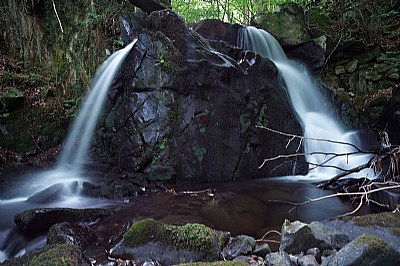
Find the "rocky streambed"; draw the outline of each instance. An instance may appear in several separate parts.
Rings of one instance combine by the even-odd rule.
[[[226,231],[215,230],[202,224],[194,223],[188,223],[180,226],[164,223],[151,219],[135,219],[134,224],[120,228],[109,240],[106,252],[108,258],[102,261],[94,257],[90,257],[90,253],[99,242],[92,226],[88,224],[69,222],[57,223],[51,226],[48,232],[46,246],[28,253],[20,257],[7,261],[3,265],[166,265],[175,265],[179,264],[192,265],[400,265],[400,234],[399,213],[386,213],[372,214],[345,219],[338,219],[327,222],[315,222],[307,223],[285,220],[279,231],[271,230],[261,238],[256,238],[246,235],[234,235]],[[72,220],[78,217],[84,217],[90,212],[95,218],[97,214],[111,214],[101,210],[37,209],[24,212],[15,216],[28,218],[23,222],[18,218],[18,225],[22,228],[28,224],[30,219],[41,221],[64,211]],[[276,242],[268,234],[279,234],[280,246],[272,247],[268,244]]]
[[[3,239],[2,249],[13,245],[22,252],[34,249],[20,257],[3,262],[4,265],[169,265],[195,263],[235,265],[349,265],[398,265],[400,256],[400,226],[398,213],[367,214],[352,218],[327,220],[332,217],[351,211],[352,207],[347,199],[333,198],[299,207],[295,211],[289,201],[295,198],[299,201],[327,195],[332,192],[319,190],[312,183],[267,179],[242,182],[203,184],[194,185],[182,183],[164,187],[149,186],[139,197],[122,197],[117,200],[107,202],[96,199],[81,198],[80,202],[86,200],[88,204],[84,209],[81,204],[74,208],[56,207],[56,204],[32,205],[13,209],[18,212],[15,216],[6,209],[7,204],[2,204],[2,214],[8,214],[2,222],[2,229],[13,230],[14,238]],[[371,208],[364,208],[360,213],[371,213]],[[14,221],[18,228],[10,226]],[[100,208],[100,202],[107,208]]]

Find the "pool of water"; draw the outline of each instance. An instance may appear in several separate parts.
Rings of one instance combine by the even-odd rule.
[[[16,230],[13,220],[15,214],[27,209],[43,207],[62,207],[83,208],[104,207],[113,209],[114,215],[104,218],[92,226],[98,238],[98,242],[91,246],[85,253],[86,257],[102,261],[107,259],[105,251],[108,247],[109,239],[129,225],[134,219],[143,218],[151,218],[172,224],[201,223],[218,230],[230,231],[233,235],[245,234],[260,238],[267,232],[274,230],[280,231],[280,227],[285,219],[307,222],[325,220],[349,212],[353,209],[348,199],[335,197],[311,203],[297,208],[289,202],[301,203],[311,198],[317,198],[332,194],[332,192],[319,189],[309,182],[269,178],[265,179],[218,183],[197,184],[189,183],[182,183],[166,185],[167,190],[152,191],[140,196],[114,201],[89,198],[72,198],[49,205],[43,205],[26,202],[23,198],[3,201],[0,207],[1,218],[0,223],[0,246],[2,250],[0,254],[0,259],[4,260],[8,255],[15,256],[45,244],[46,235],[35,236],[27,238]],[[272,239],[279,240],[279,235],[272,235]],[[361,211],[366,214],[370,209],[366,208]]]

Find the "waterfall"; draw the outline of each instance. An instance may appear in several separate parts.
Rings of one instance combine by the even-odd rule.
[[[125,58],[133,47],[137,40],[136,39],[124,48],[113,53],[101,66],[97,72],[89,88],[88,94],[82,103],[65,142],[64,147],[57,164],[54,170],[39,174],[38,181],[43,185],[47,187],[57,183],[67,183],[72,181],[84,179],[83,174],[83,167],[86,163],[88,150],[90,146],[99,115],[105,102],[108,90],[112,83],[114,77]]]
[[[251,26],[240,28],[238,38],[238,46],[244,49],[253,51],[275,63],[285,81],[287,92],[294,110],[302,127],[304,136],[303,147],[310,170],[307,178],[323,179],[330,178],[338,174],[343,171],[365,163],[369,160],[370,156],[358,154],[355,147],[360,147],[360,143],[355,132],[347,132],[336,118],[332,107],[326,100],[316,84],[307,70],[296,62],[288,59],[282,48],[275,38],[269,33],[263,30]],[[351,177],[364,177],[369,173],[363,172],[362,174],[355,174]]]

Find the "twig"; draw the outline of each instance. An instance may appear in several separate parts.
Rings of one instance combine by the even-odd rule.
[[[326,60],[325,61],[323,66],[320,71],[321,73],[325,68],[332,55],[336,50],[340,43],[342,39],[342,35],[341,35],[338,42],[337,43],[334,48],[330,53]]]
[[[52,4],[53,4],[54,11],[58,20],[61,30],[62,34],[64,32],[60,19],[58,14],[56,8],[54,1],[55,0],[52,0]]]
[[[325,196],[308,200],[301,203],[286,202],[282,201],[282,202],[294,205],[296,206],[289,210],[289,212],[290,212],[299,207],[302,206],[315,202],[323,200],[330,198],[342,196],[356,196],[360,195],[363,196],[384,190],[388,190],[400,188],[400,184],[398,184],[398,185],[379,188],[367,191],[361,192],[354,192],[338,193]]]
[[[346,142],[331,140],[327,139],[315,138],[311,138],[293,134],[283,132],[264,126],[260,126],[258,125],[255,127],[264,129],[274,133],[289,137],[294,138],[292,137],[298,138],[302,140],[310,140],[315,141],[326,142],[335,144],[346,145],[352,147],[358,151],[360,153],[370,153],[372,152],[362,150],[354,144]],[[291,140],[288,141],[292,141],[292,138]]]
[[[43,154],[44,152],[40,147],[36,141],[32,134],[30,135],[36,146]]]

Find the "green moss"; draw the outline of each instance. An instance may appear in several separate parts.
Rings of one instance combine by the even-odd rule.
[[[61,245],[56,245],[52,248],[45,252],[44,252],[33,258],[25,265],[30,266],[45,266],[49,265],[60,266],[73,266],[78,265],[79,258],[80,256],[80,252],[78,248],[72,245],[68,244],[63,244]]]
[[[164,239],[165,235],[164,225],[161,222],[149,219],[145,219],[135,223],[131,227],[128,231],[124,236],[123,240],[123,244],[130,247],[134,247],[138,246],[143,245],[150,241],[159,241],[159,239]]]
[[[359,216],[352,218],[353,224],[361,226],[373,226],[394,227],[400,227],[400,213],[384,212],[381,213],[364,215],[365,216]]]
[[[207,149],[205,147],[201,147],[197,145],[193,147],[194,154],[196,157],[198,162],[201,163],[202,163],[205,153],[206,155]]]
[[[370,234],[366,234],[362,235],[355,240],[355,246],[356,248],[361,246],[362,245],[366,245],[370,248],[378,251],[382,251],[384,252],[388,251],[390,247],[388,245],[385,241],[378,237]]]
[[[188,224],[181,226],[169,225],[161,223],[161,222],[149,219],[145,219],[134,223],[124,236],[122,243],[129,247],[135,247],[143,245],[149,242],[158,242],[164,245],[171,245],[181,249],[186,249],[195,252],[207,254],[209,256],[213,257],[218,256],[218,252],[214,250],[215,245],[214,242],[214,230],[201,224]]]
[[[205,253],[210,255],[214,254],[213,245],[214,247],[213,230],[201,224],[187,224],[182,226],[170,226],[172,225],[167,226],[167,230],[169,231],[172,236],[173,241],[176,246],[183,249],[188,249],[197,252]]]

